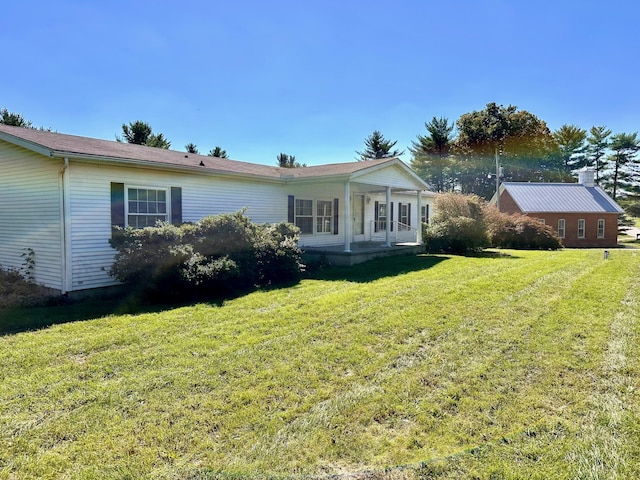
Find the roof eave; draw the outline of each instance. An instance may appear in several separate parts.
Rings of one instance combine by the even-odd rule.
[[[257,180],[278,183],[283,183],[282,178],[250,173],[244,173],[205,167],[196,165],[195,166],[166,163],[155,161],[132,159],[97,155],[81,154],[76,152],[54,151],[50,151],[51,158],[71,158],[82,161],[107,163],[115,165],[123,165],[149,168],[157,170],[162,170],[185,171],[195,173],[199,175],[222,176],[236,178]]]
[[[53,157],[53,151],[49,148],[45,147],[41,145],[4,132],[0,132],[0,139],[12,144],[40,154],[49,157]]]

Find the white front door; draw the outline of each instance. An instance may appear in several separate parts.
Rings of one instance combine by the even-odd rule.
[[[364,213],[365,201],[365,195],[361,194],[354,194],[353,199],[352,205],[353,223],[353,241],[358,242],[365,241],[365,234],[364,221],[365,217]]]

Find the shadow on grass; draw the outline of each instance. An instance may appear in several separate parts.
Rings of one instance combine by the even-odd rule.
[[[221,306],[227,300],[241,297],[258,289],[249,289],[214,298],[202,298],[171,302],[147,298],[134,290],[123,290],[119,292],[98,293],[77,299],[62,299],[58,303],[43,306],[0,308],[0,336],[45,328],[53,325],[86,320],[90,320],[112,315],[156,313],[199,303]],[[363,283],[416,271],[426,270],[448,259],[450,255],[419,254],[413,255],[380,258],[349,267],[331,267],[317,268],[305,274],[304,278],[329,281],[344,280]],[[478,257],[501,258],[518,258],[505,253],[490,251],[485,251],[471,256]],[[260,288],[260,290],[274,290],[291,287],[299,282],[292,281]]]
[[[395,276],[411,272],[419,271],[428,269],[448,259],[449,255],[434,255],[420,254],[418,255],[395,256],[375,259],[352,266],[335,266],[318,269],[309,273],[306,277],[311,279],[332,281],[341,280],[363,283],[374,281],[382,278]]]
[[[141,298],[137,293],[125,292],[91,294],[82,298],[69,299],[65,297],[60,298],[53,304],[38,306],[4,308],[0,310],[0,336],[45,328],[53,325],[79,321],[95,319],[111,315],[154,313],[189,305],[197,302],[186,302],[159,303]]]

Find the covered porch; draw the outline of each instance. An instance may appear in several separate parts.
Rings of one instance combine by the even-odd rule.
[[[288,183],[288,221],[301,229],[299,244],[308,257],[323,257],[332,263],[350,265],[376,257],[419,251],[422,243],[422,222],[429,218],[429,209],[434,193],[428,191],[428,185],[396,157],[344,164],[333,164],[329,175],[317,175],[313,167],[296,169]]]

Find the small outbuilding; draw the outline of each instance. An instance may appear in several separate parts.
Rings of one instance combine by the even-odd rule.
[[[565,247],[580,248],[603,247],[613,247],[617,246],[618,216],[624,212],[622,208],[598,186],[594,183],[594,170],[586,169],[579,173],[579,183],[542,183],[508,182],[502,183],[499,190],[500,195],[499,210],[506,213],[519,213],[535,218],[553,228]],[[497,199],[495,194],[490,203],[496,205]]]

